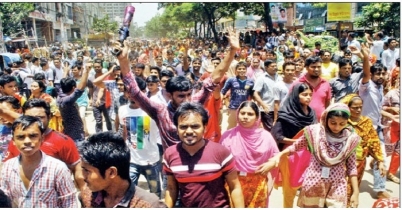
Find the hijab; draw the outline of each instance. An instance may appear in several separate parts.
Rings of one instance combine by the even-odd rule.
[[[307,126],[312,124],[316,122],[316,118],[314,110],[312,110],[309,106],[307,107],[308,111],[308,112],[307,116],[302,109],[302,105],[300,104],[299,91],[300,88],[303,84],[308,86],[307,84],[303,83],[297,83],[290,91],[288,96],[285,100],[281,108],[279,109],[278,114],[278,120],[280,119],[287,122],[295,126],[300,130]]]
[[[260,127],[261,118],[260,114],[251,128],[246,128],[241,125],[238,118],[240,110],[244,102],[245,103],[249,101],[244,101],[239,107],[237,111],[237,119],[238,125],[222,134],[221,142],[220,143],[231,151],[231,153],[235,156],[236,162],[236,167],[237,171],[254,173],[258,166],[264,163],[269,159],[279,152],[278,148],[275,141],[270,133],[264,129]]]
[[[331,135],[331,131],[327,128],[328,114],[333,111],[340,111],[345,113],[350,117],[350,111],[347,105],[340,103],[336,103],[329,106],[324,112],[321,117],[320,123],[310,126],[304,129],[305,136],[308,142],[309,149],[316,159],[322,165],[329,167],[336,165],[345,161],[349,156],[353,154],[360,141],[360,137],[354,132],[353,127],[349,125],[341,131],[340,136],[335,137]]]

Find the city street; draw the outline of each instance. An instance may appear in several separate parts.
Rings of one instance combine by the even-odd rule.
[[[359,208],[371,208],[373,204],[376,200],[376,193],[372,190],[373,184],[373,178],[372,171],[369,166],[369,164],[367,164],[366,168],[360,188]],[[269,207],[272,208],[282,208],[283,199],[282,192],[282,187],[277,189],[273,189],[271,194],[269,198],[270,202]],[[393,197],[400,197],[400,185],[390,181],[386,181],[386,188],[389,194]],[[86,120],[90,135],[91,134],[95,133],[95,122],[93,116],[92,111],[88,110]],[[147,189],[147,184],[145,179],[142,175],[139,180],[139,186],[143,188]],[[227,115],[228,114],[224,113],[222,123],[222,129],[226,131],[227,123]],[[297,195],[294,202],[294,207],[296,207],[297,201]],[[367,162],[369,163],[371,160],[371,156]],[[106,127],[104,123],[104,130],[106,130]],[[400,177],[399,170],[397,176]],[[390,157],[387,158],[389,163]]]

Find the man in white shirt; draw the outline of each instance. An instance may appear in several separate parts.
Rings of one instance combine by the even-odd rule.
[[[118,111],[119,121],[123,128],[123,137],[126,141],[130,149],[130,177],[134,184],[138,185],[138,180],[141,174],[146,178],[151,193],[155,193],[161,199],[160,166],[160,159],[159,150],[157,144],[157,139],[159,132],[157,125],[134,101],[130,100],[129,104],[121,106]],[[141,91],[145,91],[145,85],[142,85]]]
[[[355,39],[356,35],[354,32],[349,32],[348,35],[347,39],[348,41],[347,43],[349,48],[351,46],[358,48],[356,49],[361,50],[361,46],[359,42]],[[358,61],[358,57],[356,55],[352,55],[352,59],[351,59],[353,63],[357,62]]]
[[[374,34],[374,38],[375,40],[373,41],[368,33],[365,34],[366,39],[368,44],[371,45],[370,52],[370,53],[375,55],[377,60],[377,61],[381,61],[381,53],[383,50],[384,45],[384,41],[382,40],[384,36],[382,32],[381,31]]]
[[[60,81],[63,77],[63,72],[62,68],[61,59],[57,57],[53,59],[53,67],[51,67],[51,71],[53,71],[54,79],[54,87],[59,88],[60,88]]]
[[[388,71],[394,70],[392,69],[395,68],[396,64],[396,59],[400,57],[400,55],[399,48],[396,48],[397,43],[395,39],[396,38],[389,38],[388,41],[388,45],[389,45],[388,49],[383,51],[382,56],[382,61],[381,59],[382,64],[387,68]]]

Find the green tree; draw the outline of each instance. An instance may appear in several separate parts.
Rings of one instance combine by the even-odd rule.
[[[355,20],[356,25],[359,27],[365,27],[369,28],[374,26],[376,30],[384,29],[384,30],[389,32],[392,36],[399,37],[400,33],[400,5],[399,1],[394,3],[371,3],[362,7],[362,15]]]
[[[23,29],[21,22],[27,18],[28,18],[30,12],[34,11],[34,3],[0,3],[0,18],[2,21],[3,30],[3,34],[10,36],[13,35],[18,35],[22,34],[21,30]]]
[[[108,33],[111,33],[116,34],[118,31],[118,24],[116,21],[112,21],[110,20],[108,15],[107,15],[103,18],[97,18],[95,17],[93,21],[92,29],[96,32],[104,34],[105,38],[105,42],[107,39]]]

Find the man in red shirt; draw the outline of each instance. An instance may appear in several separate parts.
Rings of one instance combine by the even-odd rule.
[[[60,160],[63,161],[74,174],[74,178],[78,186],[79,190],[82,190],[85,183],[82,175],[82,171],[79,154],[75,144],[73,140],[69,137],[56,131],[55,131],[48,127],[49,122],[51,113],[50,110],[50,105],[41,99],[30,99],[24,104],[23,109],[23,114],[28,116],[32,116],[40,118],[45,128],[44,136],[44,140],[40,148],[45,154]],[[4,162],[10,159],[19,155],[21,153],[11,141],[8,146],[8,150],[3,161]],[[10,115],[6,112],[13,112],[12,110],[2,110],[3,114]],[[14,112],[13,115],[15,116]]]

